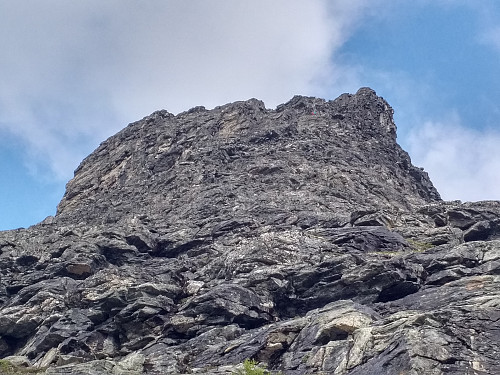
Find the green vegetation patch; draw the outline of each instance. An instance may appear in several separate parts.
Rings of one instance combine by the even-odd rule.
[[[233,375],[272,375],[274,374],[264,368],[259,366],[257,362],[255,360],[247,359],[243,362],[243,368],[238,370],[235,372],[233,372]],[[282,373],[278,373],[275,375],[279,375]]]
[[[18,375],[37,374],[41,374],[45,372],[45,368],[32,368],[20,366],[15,365],[7,360],[1,359],[0,360],[0,375]]]
[[[417,241],[411,239],[407,239],[407,242],[415,252],[423,252],[433,247],[434,247],[434,245],[430,243],[423,242]]]

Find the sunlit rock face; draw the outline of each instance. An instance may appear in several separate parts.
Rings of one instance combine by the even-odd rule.
[[[270,370],[287,374],[500,374],[498,358],[500,310],[500,202],[443,202],[424,171],[412,165],[409,157],[397,143],[392,107],[368,87],[353,95],[345,94],[332,101],[298,96],[272,110],[256,99],[224,105],[210,110],[198,106],[177,116],[161,110],[129,126],[104,142],[81,163],[67,187],[56,216],[28,229],[0,232],[0,354],[13,366],[31,366],[47,374],[232,374],[246,358],[254,359]]]

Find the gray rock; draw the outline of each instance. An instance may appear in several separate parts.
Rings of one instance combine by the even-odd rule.
[[[79,165],[55,216],[27,229],[0,232],[0,355],[52,374],[232,374],[247,357],[285,375],[320,374],[498,374],[500,283],[500,202],[443,202],[424,171],[412,165],[409,156],[398,146],[392,108],[371,89],[361,88],[355,95],[345,94],[332,101],[298,96],[272,110],[256,99],[228,104],[209,110],[199,107],[175,116],[162,110],[132,124],[104,142]]]

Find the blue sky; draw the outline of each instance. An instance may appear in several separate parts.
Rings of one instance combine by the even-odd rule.
[[[82,159],[107,138],[131,122],[139,119],[160,108],[176,113],[201,104],[210,107],[257,96],[271,109],[297,94],[333,99],[344,92],[356,92],[359,87],[370,85],[394,107],[399,143],[409,152],[414,164],[425,168],[445,200],[500,200],[500,63],[500,2],[493,0],[392,0],[257,0],[236,2],[232,0],[153,0],[145,1],[121,0],[69,2],[65,0],[0,0],[0,174],[0,230],[32,225],[54,214],[67,182]]]
[[[384,72],[395,75],[402,74],[416,86],[426,86],[436,94],[429,94],[427,98],[422,96],[412,99],[425,104],[426,110],[421,115],[436,117],[453,108],[459,112],[460,116],[472,126],[484,129],[489,126],[496,126],[499,108],[493,95],[500,83],[498,51],[486,42],[489,27],[484,27],[484,10],[456,1],[458,5],[452,6],[452,1],[446,6],[437,2],[396,2],[387,11],[390,17],[367,17],[341,48],[340,54],[344,53],[344,64],[357,64],[369,70],[362,80],[384,87],[385,84],[377,81],[377,77],[369,77],[374,72]],[[393,93],[389,91],[388,97],[390,100]],[[490,9],[498,11],[494,5]]]

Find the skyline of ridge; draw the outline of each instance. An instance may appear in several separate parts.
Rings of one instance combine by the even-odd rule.
[[[107,138],[127,125],[159,109],[178,113],[202,104],[208,108],[253,97],[260,99],[271,109],[298,94],[333,99],[345,92],[355,93],[359,87],[370,86],[394,108],[399,143],[410,155],[414,165],[424,168],[444,199],[468,201],[500,199],[500,148],[499,115],[500,4],[494,1],[439,1],[419,0],[409,3],[387,3],[380,0],[332,1],[321,0],[238,3],[227,1],[153,1],[141,4],[128,0],[112,0],[103,4],[94,0],[78,3],[52,0],[41,4],[25,1],[0,3],[0,45],[6,53],[0,63],[0,172],[4,178],[0,188],[0,230],[32,225],[53,214],[67,183],[81,160]]]

